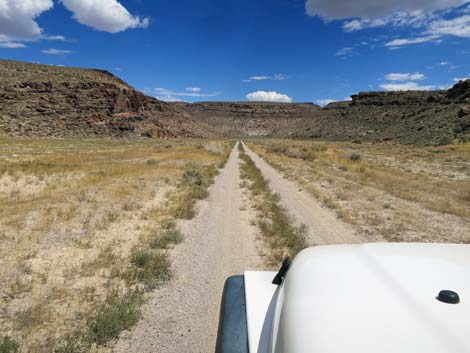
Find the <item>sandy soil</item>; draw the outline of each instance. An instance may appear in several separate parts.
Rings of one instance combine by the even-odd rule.
[[[319,245],[349,243],[360,243],[361,239],[350,226],[338,220],[334,214],[324,208],[316,201],[298,189],[296,185],[290,181],[285,179],[266,162],[245,145],[244,145],[246,152],[252,159],[260,170],[265,178],[270,182],[270,186],[272,190],[280,195],[282,204],[296,221],[305,224],[308,228],[308,237],[307,241],[310,246],[315,245]]]
[[[180,353],[184,352],[205,353],[214,351],[218,322],[220,300],[225,279],[230,275],[239,274],[248,269],[263,269],[264,265],[257,248],[256,229],[250,225],[250,216],[241,210],[241,191],[239,185],[239,162],[237,149],[235,147],[225,167],[210,190],[209,198],[199,204],[198,216],[192,220],[178,224],[186,236],[184,242],[175,248],[171,255],[173,264],[174,277],[170,283],[156,292],[143,309],[143,318],[133,330],[122,334],[120,340],[114,348],[114,352],[137,352],[141,353],[152,352]]]
[[[198,216],[191,221],[179,223],[180,227],[186,236],[185,242],[175,248],[172,254],[174,278],[168,285],[156,291],[143,309],[143,318],[133,330],[122,334],[113,351],[117,353],[145,352],[185,352],[204,353],[213,352],[215,345],[221,295],[225,279],[230,275],[239,274],[248,269],[262,270],[267,268],[260,254],[262,243],[256,236],[256,230],[250,221],[254,218],[253,210],[249,207],[245,208],[246,199],[239,187],[239,160],[236,145],[227,164],[211,189],[209,199],[200,203]],[[328,244],[350,242],[360,242],[354,231],[343,224],[327,211],[323,209],[314,201],[297,190],[296,186],[283,178],[265,162],[247,148],[247,153],[251,156],[266,178],[270,180],[272,189],[280,194],[284,205],[296,220],[309,226],[309,244]]]

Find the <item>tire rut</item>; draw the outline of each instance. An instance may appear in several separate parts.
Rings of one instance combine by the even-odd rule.
[[[268,180],[272,191],[279,194],[281,199],[281,203],[295,220],[306,225],[308,229],[308,234],[307,241],[310,246],[315,245],[344,244],[345,243],[351,244],[364,242],[361,239],[350,226],[339,221],[332,213],[325,209],[316,201],[305,193],[298,190],[298,186],[283,177],[263,159],[243,144],[247,153],[260,170],[266,180]]]
[[[257,252],[255,229],[249,223],[249,218],[241,210],[241,191],[239,185],[239,162],[237,146],[234,147],[226,165],[209,191],[211,196],[198,204],[199,212],[193,220],[179,222],[179,226],[185,235],[185,241],[170,252],[174,277],[169,283],[152,293],[152,297],[143,307],[143,317],[133,330],[122,334],[113,351],[117,353],[152,353],[156,352],[175,353],[209,353],[214,351],[218,324],[220,300],[225,280],[230,275],[241,274],[248,269],[263,269],[263,261]]]

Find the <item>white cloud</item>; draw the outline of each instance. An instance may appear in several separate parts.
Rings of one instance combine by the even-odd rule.
[[[329,98],[323,99],[318,99],[314,102],[323,107],[331,103],[338,102],[350,101],[353,99],[349,96],[348,96],[343,99],[327,99]]]
[[[458,82],[463,81],[470,80],[470,75],[466,76],[468,77],[456,78],[454,78],[453,81],[457,83]]]
[[[69,50],[63,50],[51,48],[50,48],[46,50],[42,50],[42,53],[50,55],[63,55],[73,53],[73,51]]]
[[[9,49],[23,48],[27,47],[25,44],[16,42],[8,41],[4,41],[6,42],[0,42],[0,47],[3,48],[11,48]]]
[[[435,11],[443,10],[465,4],[469,0],[383,0],[379,1],[363,0],[348,1],[342,0],[306,0],[306,11],[309,16],[319,16],[327,20],[354,18],[370,19],[381,19],[394,16],[403,20],[412,17],[416,18],[426,13],[431,13]]]
[[[334,55],[337,56],[346,56],[352,54],[352,53],[354,49],[351,47],[346,47],[337,51]]]
[[[439,38],[440,37],[432,35],[434,36],[426,36],[422,37],[410,38],[395,39],[391,41],[386,43],[385,46],[388,47],[394,48],[406,45],[423,43],[428,42],[435,41],[439,39]]]
[[[387,91],[410,91],[421,90],[425,91],[432,90],[436,89],[436,86],[430,85],[425,85],[421,86],[415,82],[407,82],[405,83],[388,83],[380,85],[381,88]]]
[[[152,93],[155,93],[156,98],[161,100],[168,101],[181,101],[185,98],[202,98],[213,97],[219,95],[219,92],[203,93],[201,88],[197,87],[188,87],[182,92],[175,91],[164,88],[155,88]]]
[[[249,101],[256,101],[277,102],[283,102],[288,103],[292,102],[292,98],[285,94],[279,93],[272,91],[258,91],[247,94],[246,97]]]
[[[350,32],[387,25],[394,26],[410,26],[414,28],[416,35],[412,37],[396,39],[387,43],[386,46],[393,50],[405,45],[438,41],[445,36],[453,36],[470,38],[470,20],[469,7],[463,8],[461,6],[469,3],[469,0],[384,0],[380,1],[362,0],[351,1],[339,0],[306,0],[306,14],[323,18],[325,22],[333,20],[343,20],[343,31]]]
[[[32,40],[40,38],[43,33],[43,31],[38,24],[35,19],[44,12],[50,10],[53,6],[52,0],[0,0],[0,41],[4,42],[22,40]]]
[[[247,79],[243,80],[243,82],[247,82],[247,83],[255,81],[263,81],[267,80],[278,81],[282,81],[286,79],[286,76],[280,73],[270,76],[264,75],[260,75],[252,76]]]
[[[421,73],[417,72],[418,73],[391,73],[385,76],[386,80],[391,81],[412,81],[421,80],[425,78],[425,75]]]
[[[321,106],[322,106],[322,107],[334,102],[338,101],[337,100],[331,99],[318,99],[314,101],[316,102],[314,103],[316,103]]]
[[[67,40],[64,36],[58,35],[42,35],[42,39],[54,41],[67,41]]]
[[[442,19],[434,21],[430,23],[427,29],[427,33],[431,35],[437,36],[441,36],[450,35],[459,37],[470,38],[470,15],[466,15],[447,20]]]
[[[73,17],[80,23],[101,31],[112,33],[116,33],[134,28],[146,28],[149,24],[149,19],[147,18],[142,19],[133,15],[120,3],[116,0],[60,0],[66,8],[73,12]]]
[[[249,80],[254,81],[258,81],[267,80],[271,78],[270,76],[253,76],[249,78]]]

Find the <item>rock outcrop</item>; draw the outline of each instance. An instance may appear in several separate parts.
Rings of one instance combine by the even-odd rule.
[[[89,137],[125,137],[129,138],[142,137],[162,138],[169,137],[203,137],[210,134],[184,113],[177,111],[169,104],[148,96],[134,89],[110,73],[105,71],[21,63],[0,60],[0,133],[17,136]]]
[[[172,103],[176,109],[184,111],[198,121],[205,124],[210,127],[215,135],[223,137],[258,137],[275,136],[292,124],[306,119],[310,119],[317,113],[321,112],[321,108],[311,103],[281,103],[259,102],[201,102],[192,104],[180,103]]]
[[[470,80],[460,82],[448,90],[425,92],[418,91],[398,92],[363,92],[352,96],[352,101],[331,103],[324,108],[308,103],[236,102],[166,103],[141,93],[110,73],[102,70],[58,67],[0,60],[0,135],[59,137],[165,138],[182,137],[228,137],[232,138],[255,137],[310,138],[331,140],[394,141],[424,145],[448,143],[457,140],[470,142]]]

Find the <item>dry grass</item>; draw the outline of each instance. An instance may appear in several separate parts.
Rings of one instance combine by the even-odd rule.
[[[113,309],[113,304],[106,305],[111,293],[118,293],[113,303],[119,303],[126,293],[142,293],[159,285],[170,277],[171,269],[165,251],[184,239],[171,221],[176,215],[173,206],[190,196],[191,212],[195,212],[193,200],[203,198],[217,170],[216,166],[222,164],[229,154],[230,143],[222,141],[152,141],[11,139],[2,138],[0,144],[0,275],[3,285],[0,289],[0,343],[12,352],[17,341],[23,352],[50,352],[53,346],[59,352],[86,352],[90,344],[101,345],[103,340],[84,341],[83,332],[87,330],[89,340],[90,322],[97,318],[89,312],[100,313],[107,317],[98,307]],[[188,183],[187,173],[192,167],[203,179]],[[123,327],[117,318],[116,327]]]
[[[389,143],[374,144],[370,143],[356,144],[350,143],[278,140],[266,141],[252,141],[250,146],[287,177],[300,183],[303,188],[327,207],[331,209],[343,220],[354,225],[365,238],[371,240],[468,242],[470,225],[470,144],[422,148]],[[315,160],[307,160],[301,156],[307,154],[315,154]]]
[[[299,252],[307,247],[305,236],[306,230],[304,225],[297,226],[279,202],[279,195],[273,193],[270,188],[268,183],[263,177],[261,172],[249,156],[245,152],[241,142],[239,146],[240,157],[243,162],[241,166],[241,177],[245,182],[244,186],[248,188],[254,198],[258,216],[256,222],[264,238],[270,249],[269,258],[271,264],[279,264],[287,256],[293,257]]]

